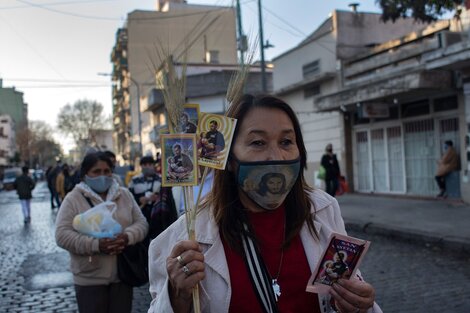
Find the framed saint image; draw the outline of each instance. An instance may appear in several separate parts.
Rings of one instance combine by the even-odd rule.
[[[329,243],[324,252],[320,261],[317,265],[315,270],[309,280],[306,291],[315,293],[326,294],[334,283],[340,278],[347,279],[354,275],[358,267],[370,245],[369,241],[356,238],[336,233],[332,233],[329,239]]]
[[[162,185],[166,187],[169,186],[192,186],[197,184],[197,159],[196,138],[195,134],[161,134],[162,160]]]
[[[222,115],[203,113],[201,113],[197,131],[197,138],[198,160],[199,165],[221,170],[225,169],[226,164],[237,120]]]
[[[183,111],[180,117],[178,126],[177,131],[177,133],[196,133],[197,131],[197,127],[199,120],[200,111],[199,104],[185,104],[183,107]]]

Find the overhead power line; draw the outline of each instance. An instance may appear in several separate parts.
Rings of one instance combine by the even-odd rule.
[[[102,2],[106,2],[115,1],[113,0],[84,0],[80,1],[65,1],[57,2],[43,3],[40,5],[45,6],[54,6],[67,5],[80,4],[93,3]],[[22,9],[31,7],[32,6],[28,4],[24,4],[24,5],[4,7],[0,7],[0,10]]]

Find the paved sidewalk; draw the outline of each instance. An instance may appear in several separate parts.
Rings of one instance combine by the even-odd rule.
[[[454,200],[424,200],[390,196],[382,196],[359,194],[344,194],[337,198],[346,224],[349,229],[361,229],[367,233],[371,233],[428,243],[441,246],[446,249],[470,252],[470,205]]]

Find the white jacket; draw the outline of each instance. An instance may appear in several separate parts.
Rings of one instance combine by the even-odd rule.
[[[205,261],[205,279],[201,282],[200,295],[202,312],[225,313],[229,311],[231,295],[230,277],[223,245],[219,234],[219,230],[209,209],[198,213],[196,221],[196,239],[203,250]],[[188,239],[185,217],[183,216],[151,242],[149,250],[149,262],[150,290],[152,301],[148,313],[168,313],[173,312],[168,291],[169,282],[166,270],[166,260],[175,244],[180,241]],[[302,227],[300,235],[311,271],[313,272],[332,232],[346,234],[344,223],[337,200],[320,190],[314,190],[311,195],[314,205],[311,211],[314,218],[314,225],[319,235],[319,241],[311,235],[306,224]],[[319,302],[322,313],[334,312],[330,306],[329,295],[319,295]],[[383,313],[378,305],[374,304],[368,313]]]

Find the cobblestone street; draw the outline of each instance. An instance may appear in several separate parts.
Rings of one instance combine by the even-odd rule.
[[[31,225],[24,226],[20,205],[15,191],[5,192],[0,192],[0,253],[0,312],[77,312],[72,276],[68,270],[69,266],[69,257],[67,252],[56,245],[54,237],[54,225],[56,213],[50,209],[49,194],[46,184],[40,182],[33,192],[33,200],[31,206]],[[150,299],[147,285],[142,287],[134,289],[134,296],[133,313],[147,312]]]
[[[69,254],[55,245],[54,237],[54,222],[56,214],[50,209],[49,194],[45,184],[41,183],[34,189],[32,207],[32,223],[24,227],[20,206],[15,192],[0,192],[0,269],[0,312],[77,312],[71,274],[68,271]],[[356,231],[350,231],[350,235],[371,240],[372,244],[361,268],[366,279],[374,285],[377,295],[376,299],[385,313],[436,313],[441,312],[464,313],[470,312],[470,299],[467,286],[470,286],[470,255],[445,251],[433,246],[386,238],[376,235],[371,235]],[[147,312],[150,299],[147,286],[134,289],[134,305],[133,312]]]

